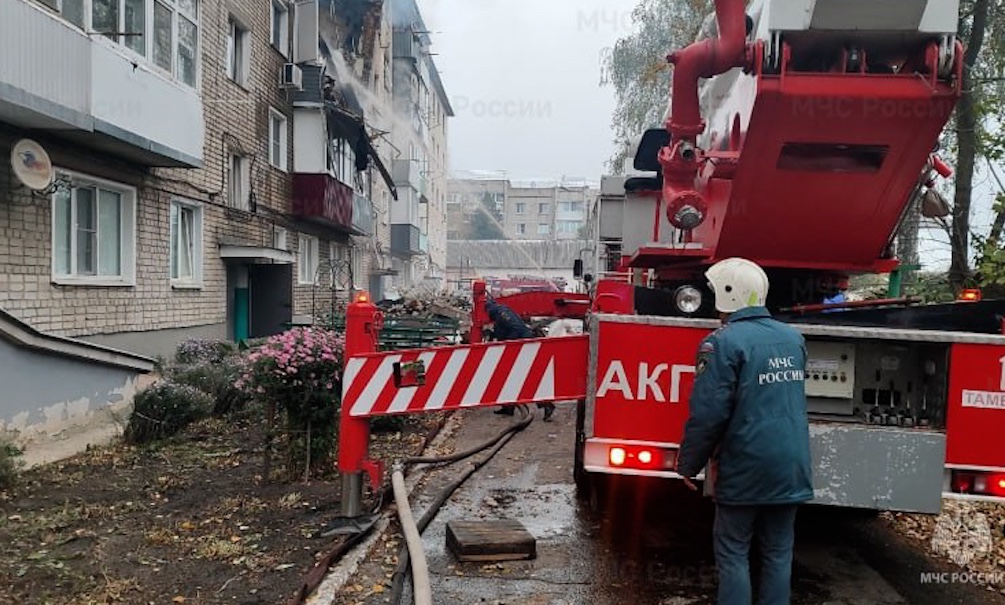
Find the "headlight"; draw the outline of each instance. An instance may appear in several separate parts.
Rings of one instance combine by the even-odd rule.
[[[682,286],[675,291],[674,298],[674,302],[678,310],[686,314],[692,314],[698,311],[701,306],[702,300],[702,293],[697,288],[690,286]]]

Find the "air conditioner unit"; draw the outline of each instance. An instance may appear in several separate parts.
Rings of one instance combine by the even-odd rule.
[[[282,68],[280,78],[280,87],[286,89],[290,89],[303,90],[303,74],[301,69],[296,63],[285,63]]]

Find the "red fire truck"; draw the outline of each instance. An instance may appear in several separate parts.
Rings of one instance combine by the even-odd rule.
[[[837,4],[807,0],[715,0],[717,29],[667,59],[674,65],[672,103],[665,126],[642,135],[634,159],[635,177],[605,178],[594,227],[601,270],[591,277],[589,295],[535,292],[502,299],[524,316],[585,317],[583,335],[481,344],[481,326],[487,324],[484,284],[475,284],[470,345],[374,354],[380,318],[366,301],[352,305],[347,326],[348,357],[344,376],[339,464],[344,478],[344,512],[352,515],[366,473],[377,483],[382,465],[367,458],[367,422],[370,416],[550,401],[577,401],[576,483],[586,492],[599,493],[613,474],[680,479],[672,472],[686,417],[699,341],[719,326],[703,271],[722,258],[746,257],[762,265],[770,277],[769,310],[804,333],[810,357],[805,382],[810,417],[816,504],[866,509],[937,513],[945,494],[963,498],[1005,498],[1005,340],[1003,301],[967,300],[945,305],[920,305],[909,299],[824,304],[853,275],[897,271],[896,234],[906,215],[919,206],[925,216],[945,215],[946,205],[934,188],[935,178],[951,174],[934,150],[960,95],[963,50],[956,38],[957,0],[888,3],[854,0]]]

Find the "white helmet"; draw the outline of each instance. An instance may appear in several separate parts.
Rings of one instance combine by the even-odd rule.
[[[764,306],[769,286],[769,281],[764,271],[757,264],[742,258],[730,258],[721,261],[710,267],[705,274],[714,293],[716,310],[725,313],[732,313],[747,307]]]

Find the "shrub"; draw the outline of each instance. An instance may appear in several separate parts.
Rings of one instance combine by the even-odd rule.
[[[262,403],[271,404],[284,416],[288,441],[288,455],[291,471],[297,472],[296,467],[328,465],[334,450],[339,404],[338,381],[341,375],[344,357],[344,337],[336,332],[314,328],[296,328],[270,338],[247,355],[244,370],[236,385],[242,391]]]
[[[1,438],[0,439],[0,490],[4,490],[13,487],[16,482],[18,473],[23,465],[23,461],[21,459],[22,451],[11,443]]]
[[[233,344],[223,341],[200,339],[190,339],[182,342],[178,345],[175,355],[175,362],[181,365],[210,364],[220,363],[236,352]]]
[[[215,402],[212,412],[215,415],[222,415],[242,408],[251,398],[235,385],[242,375],[243,367],[240,358],[231,356],[214,363],[205,363],[185,365],[177,365],[171,368],[169,375],[170,379],[177,383],[191,386],[211,396]]]
[[[211,396],[192,386],[175,382],[171,380],[164,380],[138,393],[134,399],[133,410],[124,434],[125,442],[136,444],[142,444],[172,436],[191,423],[210,414],[214,406],[214,402]]]

